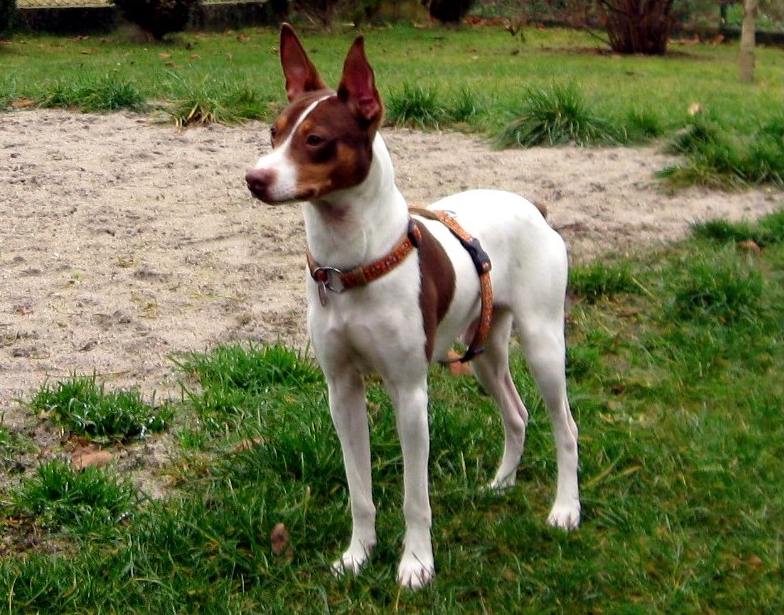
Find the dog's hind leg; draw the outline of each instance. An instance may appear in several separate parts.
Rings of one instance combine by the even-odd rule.
[[[552,423],[557,453],[558,476],[556,497],[547,522],[553,526],[568,530],[577,528],[580,518],[580,508],[577,469],[578,464],[577,427],[572,417],[567,396],[565,373],[565,347],[562,310],[542,318],[531,318],[529,314],[526,320],[518,320],[521,340],[530,370],[539,388]]]
[[[375,522],[375,509],[372,498],[369,432],[364,383],[360,374],[348,367],[337,374],[327,375],[330,411],[341,444],[350,498],[353,528],[349,546],[339,559],[332,563],[333,571],[339,575],[345,572],[357,573],[368,560],[370,552],[376,543]]]
[[[485,344],[485,352],[474,359],[475,374],[483,387],[494,399],[502,415],[505,440],[503,455],[494,477],[489,486],[491,489],[498,490],[513,486],[516,479],[516,472],[523,449],[528,418],[528,413],[516,389],[509,370],[508,355],[508,347],[512,324],[512,314],[509,310],[503,311],[496,310],[493,317],[493,324]]]

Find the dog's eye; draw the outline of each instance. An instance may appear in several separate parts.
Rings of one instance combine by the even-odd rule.
[[[270,129],[270,134],[271,140],[274,140],[277,134],[277,128],[274,126],[273,125]]]
[[[324,138],[318,135],[314,134],[309,134],[306,139],[306,144],[310,146],[317,146],[322,144],[325,140]]]

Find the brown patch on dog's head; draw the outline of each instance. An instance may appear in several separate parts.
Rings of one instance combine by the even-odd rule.
[[[297,191],[303,198],[316,199],[334,191],[346,189],[359,184],[367,177],[372,160],[372,140],[373,136],[347,105],[334,95],[319,103],[313,110],[296,128],[289,145],[289,156],[297,168]]]
[[[368,175],[373,157],[373,142],[383,114],[383,106],[375,86],[374,74],[366,58],[362,36],[356,39],[347,53],[340,83],[337,92],[327,89],[291,26],[284,24],[281,30],[280,53],[289,104],[271,126],[271,139],[274,152],[260,159],[256,167],[246,177],[252,192],[264,200],[277,202],[320,199],[335,191],[347,189],[362,183]]]

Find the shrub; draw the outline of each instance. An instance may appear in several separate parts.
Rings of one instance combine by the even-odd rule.
[[[423,0],[423,4],[427,9],[431,17],[445,23],[459,23],[472,7],[475,3],[475,0]]]
[[[674,22],[672,14],[673,0],[599,0],[599,5],[603,13],[610,44],[613,51],[626,54],[636,53],[661,55],[665,53],[670,30]]]
[[[549,90],[540,88],[529,88],[525,93],[521,111],[517,117],[503,129],[497,138],[497,144],[502,147],[518,146],[529,147],[540,145],[556,145],[573,142],[579,145],[617,141],[614,132],[607,121],[593,114],[588,108],[581,94],[574,84],[554,85]]]
[[[0,36],[10,31],[13,24],[16,12],[16,0],[0,0]]]
[[[166,34],[183,30],[189,21],[192,9],[199,4],[199,0],[113,0],[118,9],[122,12],[125,18],[139,26],[143,30],[148,33],[156,40],[161,41]]]

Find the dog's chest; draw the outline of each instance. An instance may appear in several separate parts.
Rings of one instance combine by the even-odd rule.
[[[425,358],[425,336],[420,301],[420,274],[417,259],[412,257],[383,277],[364,287],[358,288],[339,294],[328,291],[326,305],[322,305],[317,284],[308,278],[307,283],[308,315],[309,334],[318,355],[350,357],[367,370],[380,370],[382,364],[390,360],[404,360],[404,356]]]

